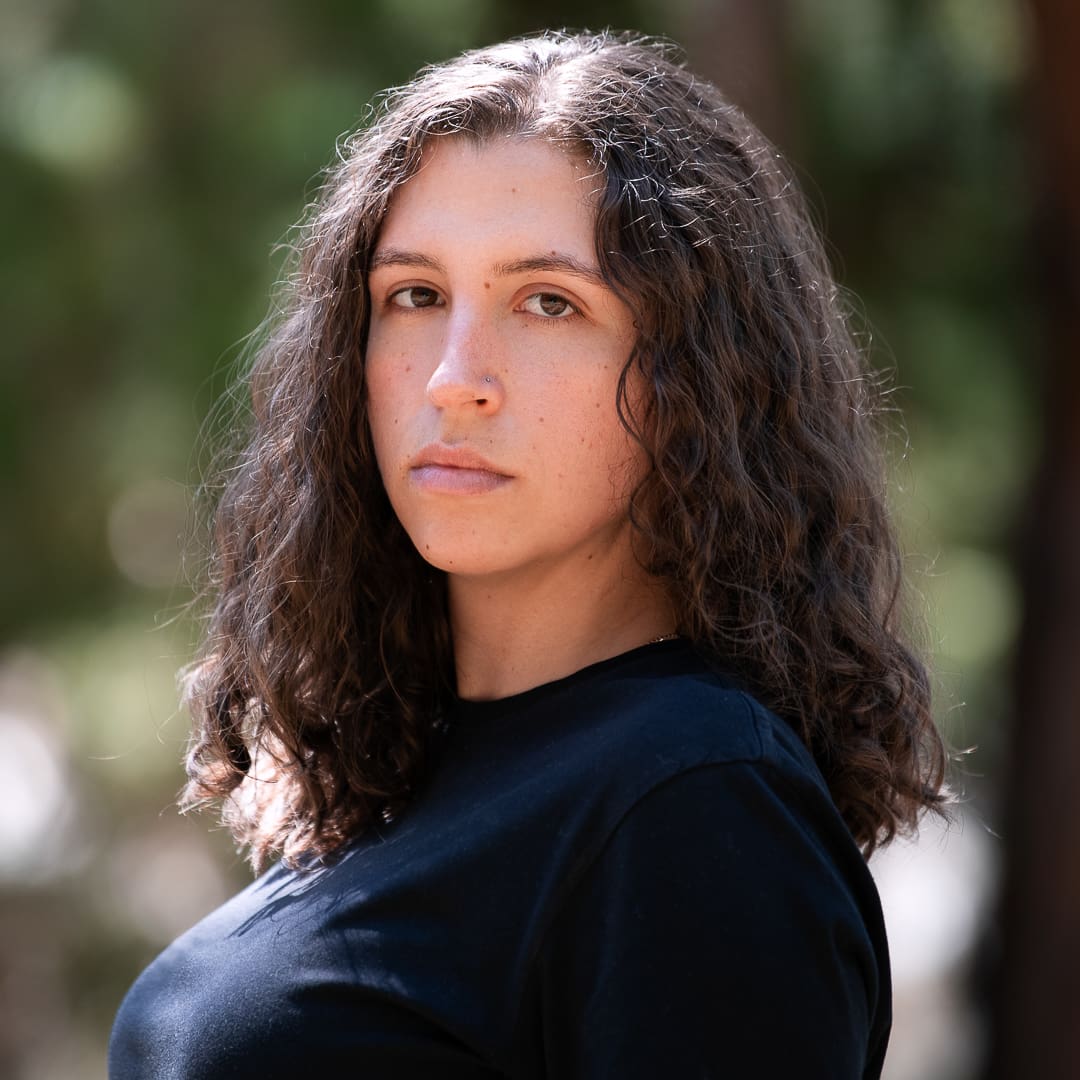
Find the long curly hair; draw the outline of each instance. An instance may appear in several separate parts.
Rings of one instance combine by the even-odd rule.
[[[878,436],[879,395],[793,176],[773,147],[713,86],[687,71],[669,45],[623,35],[549,33],[463,54],[387,94],[369,126],[346,139],[298,238],[293,268],[248,375],[252,411],[246,444],[231,463],[214,514],[208,588],[212,601],[204,647],[181,677],[193,724],[184,806],[223,800],[224,818],[257,867],[273,852],[293,863],[325,858],[381,817],[393,816],[415,795],[431,765],[441,714],[454,694],[453,657],[444,576],[421,559],[392,511],[379,475],[365,411],[364,362],[368,315],[366,271],[391,196],[416,170],[427,139],[538,138],[574,152],[603,178],[595,230],[598,260],[608,283],[633,310],[640,334],[612,405],[651,457],[651,469],[629,501],[639,559],[669,589],[681,634],[798,730],[823,772],[840,813],[865,853],[914,826],[920,810],[944,804],[945,749],[932,721],[927,670],[904,640],[901,559],[885,502],[885,469]],[[633,367],[647,400],[634,416],[625,393]]]

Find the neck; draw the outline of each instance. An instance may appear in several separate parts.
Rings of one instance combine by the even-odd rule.
[[[531,570],[530,574],[471,577],[449,575],[448,592],[458,691],[463,699],[482,700],[506,697],[568,675],[588,665],[615,656],[675,630],[675,618],[665,590],[635,566],[636,575],[630,577],[622,560],[603,571],[591,564],[585,572],[573,565]]]

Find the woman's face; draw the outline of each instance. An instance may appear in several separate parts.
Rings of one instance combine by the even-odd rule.
[[[600,180],[592,170],[538,139],[479,143],[443,137],[428,144],[420,171],[396,192],[380,234],[368,277],[371,311],[366,367],[368,412],[379,468],[392,505],[417,549],[432,565],[459,575],[542,573],[562,566],[587,570],[611,558],[630,560],[628,495],[646,467],[645,456],[620,425],[616,411],[616,383],[636,339],[631,312],[600,279],[595,250],[595,196]]]

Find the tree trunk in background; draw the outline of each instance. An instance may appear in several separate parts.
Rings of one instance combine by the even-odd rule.
[[[1025,607],[1018,654],[1006,841],[1008,853],[1002,907],[1003,957],[995,992],[989,1075],[996,1080],[1074,1080],[1080,1076],[1080,62],[1080,5],[1074,0],[1030,0],[1033,23],[1034,126],[1041,155],[1036,254],[1046,320],[1044,378],[1044,444],[1023,533],[1020,571]]]
[[[792,114],[789,107],[791,79],[787,43],[789,20],[786,0],[686,0],[677,8],[675,37],[685,49],[691,68],[717,84],[729,99],[746,113],[771,141],[784,150],[790,150]]]

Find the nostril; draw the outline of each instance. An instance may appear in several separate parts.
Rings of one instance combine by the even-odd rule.
[[[489,374],[483,376],[481,382],[486,387],[490,387],[494,385],[495,381],[494,377]],[[477,396],[475,400],[477,405],[482,406],[486,405],[489,399],[485,396]]]
[[[502,394],[497,377],[489,374],[484,375],[474,369],[470,371],[468,362],[440,364],[427,383],[427,395],[436,406],[442,408],[479,407],[488,411],[499,406]]]

